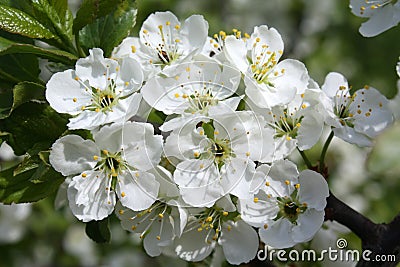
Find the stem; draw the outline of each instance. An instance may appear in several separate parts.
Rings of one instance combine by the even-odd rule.
[[[304,151],[301,151],[298,147],[297,149],[298,151],[302,157],[304,161],[304,162],[309,169],[313,169],[313,167],[310,161]]]
[[[319,172],[322,173],[323,173],[324,169],[325,163],[324,164],[326,154],[329,146],[334,136],[334,132],[332,130],[326,141],[323,147],[320,158],[319,165]]]

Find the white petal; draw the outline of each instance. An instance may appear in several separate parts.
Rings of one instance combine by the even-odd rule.
[[[128,58],[123,58],[121,61],[120,71],[120,75],[117,80],[118,81],[122,83],[123,84],[117,84],[122,87],[125,86],[125,83],[129,83],[129,84],[125,90],[129,89],[129,91],[135,91],[141,87],[144,78],[143,76],[143,72],[140,63],[135,60],[135,59],[127,57]]]
[[[227,59],[243,73],[245,73],[248,67],[248,62],[246,57],[247,55],[247,51],[245,42],[243,40],[237,39],[233,36],[227,36],[225,40],[225,44],[224,49]]]
[[[337,137],[343,140],[352,144],[355,144],[362,147],[370,146],[374,145],[371,139],[367,136],[361,133],[356,132],[354,129],[346,125],[345,126],[338,128],[334,128],[333,131],[336,137]]]
[[[321,88],[324,93],[330,98],[334,98],[341,87],[345,87],[344,94],[348,96],[348,83],[346,79],[342,74],[334,72],[330,72],[326,77],[324,83]]]
[[[397,25],[399,22],[395,14],[395,10],[391,4],[388,4],[383,7],[380,7],[379,10],[375,11],[367,22],[364,22],[361,26],[359,30],[361,34],[365,37],[372,37],[377,35]]]
[[[50,162],[54,169],[60,172],[65,176],[74,175],[93,168],[97,163],[93,158],[93,156],[100,156],[100,150],[94,142],[90,140],[85,140],[79,136],[75,135],[67,135],[57,140],[52,146],[49,158]]]
[[[68,195],[69,205],[73,214],[79,219],[85,222],[93,220],[101,220],[107,217],[114,210],[115,200],[115,194],[111,190],[111,192],[106,189],[106,177],[98,172],[88,171],[85,178],[80,175],[74,177],[69,186],[67,191]]]
[[[50,105],[53,109],[60,113],[67,113],[73,115],[75,115],[81,112],[81,107],[86,105],[90,103],[91,98],[90,94],[85,94],[85,87],[79,82],[75,79],[75,71],[71,70],[67,70],[65,71],[54,74],[48,82],[46,86],[46,98]]]
[[[307,70],[304,64],[297,60],[289,59],[285,59],[277,64],[274,68],[274,70],[279,72],[283,69],[285,70],[283,74],[279,75],[276,77],[270,74],[269,77],[269,81],[274,84],[278,94],[283,97],[285,97],[282,92],[288,88],[294,87],[296,94],[303,94],[307,86],[310,78]]]
[[[304,118],[302,119],[300,128],[299,129],[297,135],[298,142],[298,146],[300,150],[305,150],[309,149],[315,145],[321,137],[323,129],[324,123],[322,116],[318,114],[316,110],[312,109],[306,114],[304,114]]]
[[[324,221],[324,211],[318,211],[314,209],[307,209],[304,213],[300,215],[297,221],[298,225],[294,226],[292,235],[294,242],[299,243],[305,242],[310,240],[316,233],[321,227]]]
[[[329,195],[329,190],[328,185],[326,181],[323,176],[316,172],[309,170],[305,170],[300,173],[299,178],[300,187],[299,192],[299,201],[302,203],[307,203],[307,207],[316,209],[317,210],[324,210],[326,203],[326,199]]]
[[[242,263],[246,263],[253,259],[256,255],[258,249],[259,243],[258,236],[256,232],[253,228],[242,221],[238,221],[234,224],[231,220],[227,224],[231,227],[229,231],[224,224],[218,243],[223,247],[224,254],[226,258],[229,263],[237,265]]]
[[[163,247],[167,246],[171,244],[174,236],[173,233],[173,226],[168,219],[170,219],[166,217],[162,219],[154,221],[151,228],[149,233],[145,237],[143,243],[144,248],[147,254],[152,257],[158,256],[161,254]]]
[[[267,229],[261,228],[259,230],[259,234],[261,241],[268,245],[278,249],[292,247],[296,242],[292,239],[293,231],[293,224],[289,220],[285,219],[281,219],[269,225]]]
[[[129,208],[135,211],[140,211],[149,208],[157,199],[160,184],[158,183],[153,175],[149,173],[136,171],[131,173],[127,172],[123,175],[118,176],[119,181],[117,185],[116,191],[119,199],[124,206]]]
[[[187,46],[196,51],[201,52],[202,49],[207,39],[208,31],[208,23],[203,16],[199,15],[193,15],[186,19],[182,26],[181,33],[183,40]]]
[[[175,238],[174,243],[175,251],[179,258],[188,261],[200,261],[204,259],[211,254],[215,246],[215,242],[206,243],[206,237],[209,231],[203,231],[199,232],[195,229],[185,233],[179,238]],[[215,234],[211,233],[210,236],[211,237]]]

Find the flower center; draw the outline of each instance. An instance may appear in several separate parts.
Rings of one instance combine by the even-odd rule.
[[[214,106],[218,104],[218,99],[215,98],[212,94],[211,90],[209,89],[205,89],[201,94],[197,91],[193,94],[189,96],[190,97],[184,95],[183,97],[188,99],[189,103],[189,107],[186,111],[193,114],[198,112],[206,115],[210,106]]]
[[[334,111],[336,116],[340,117],[339,118],[340,123],[344,126],[346,125],[350,127],[354,127],[353,120],[354,122],[354,117],[353,119],[354,114],[350,113],[349,109],[352,102],[353,104],[355,96],[355,95],[351,96],[349,95],[347,87],[343,86],[340,86],[335,97],[335,109]]]
[[[278,202],[279,211],[276,218],[273,220],[276,220],[283,217],[283,218],[287,218],[291,223],[296,224],[297,224],[297,220],[299,215],[307,210],[307,206],[305,203],[301,204],[298,199],[297,196],[297,190],[295,190],[290,197],[282,197],[284,198],[279,197],[277,198]]]
[[[394,0],[365,0],[365,3],[369,6],[361,6],[360,9],[360,14],[363,15],[367,8],[372,9],[370,10],[375,10],[383,7],[388,4],[389,4]]]
[[[278,119],[274,113],[273,117],[273,121],[269,123],[271,124],[270,125],[275,128],[276,132],[275,136],[279,138],[280,137],[286,136],[287,139],[290,140],[297,137],[297,134],[300,127],[303,116],[296,118],[294,113],[292,113],[288,114],[288,110],[286,108],[283,112],[283,115],[280,115]]]

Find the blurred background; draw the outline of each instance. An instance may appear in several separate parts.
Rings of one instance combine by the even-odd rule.
[[[391,99],[394,110],[400,110],[400,102],[396,99],[398,78],[395,68],[400,52],[400,27],[396,27],[376,37],[364,38],[357,31],[364,19],[354,16],[348,6],[348,1],[325,0],[219,0],[138,0],[138,17],[133,35],[136,37],[142,23],[153,11],[171,10],[181,21],[193,14],[202,14],[210,25],[209,36],[222,30],[230,33],[234,27],[251,35],[254,26],[265,24],[276,29],[281,33],[285,44],[284,57],[297,59],[305,63],[312,78],[322,84],[327,73],[334,71],[343,73],[355,90],[367,84],[376,88]],[[111,220],[112,238],[111,244],[99,245],[86,238],[84,224],[76,220],[66,207],[55,208],[56,195],[37,203],[7,206],[0,204],[0,267],[16,266],[20,267],[85,266],[203,266],[229,266],[217,256],[202,263],[187,263],[167,256],[149,258],[142,249],[138,238],[123,231],[116,219]],[[362,149],[336,139],[331,144],[327,158],[330,174],[329,182],[333,193],[341,200],[378,223],[390,222],[400,210],[400,132],[400,127],[397,123],[378,138],[373,148]],[[344,237],[348,240],[350,249],[360,249],[360,241],[343,226],[327,223],[314,240],[299,247],[313,247],[326,248],[331,244],[335,244],[338,237]],[[19,161],[4,143],[0,149],[0,171]],[[307,152],[315,163],[321,150],[321,145]],[[80,0],[70,0],[71,9],[76,10],[80,4]],[[318,266],[318,263],[297,263],[290,266]],[[320,266],[334,266],[334,263],[319,263]],[[335,266],[346,266],[343,262]],[[294,155],[293,160],[301,161]],[[355,263],[347,263],[350,267]]]

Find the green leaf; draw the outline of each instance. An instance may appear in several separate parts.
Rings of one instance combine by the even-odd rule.
[[[68,8],[68,4],[67,0],[32,0],[32,6],[34,10],[35,16],[37,19],[57,36],[59,36],[61,40],[68,41],[72,40],[72,33],[73,17],[71,12]]]
[[[49,39],[55,37],[51,31],[50,31],[39,22],[35,19],[26,13],[17,9],[8,6],[0,5],[0,15],[1,19],[0,22],[0,28],[6,31],[26,36],[32,38],[42,38]]]
[[[44,83],[38,78],[40,71],[38,65],[38,60],[36,56],[28,54],[10,54],[8,55],[0,56],[0,78],[3,80],[15,85],[16,84],[23,81],[30,81],[40,83]]]
[[[12,111],[12,112],[8,118],[2,120],[0,124],[0,131],[6,132],[11,134],[7,141],[14,150],[17,155],[21,155],[36,145],[42,150],[48,149],[55,140],[67,129],[66,125],[68,121],[66,117],[56,112],[47,104],[33,102],[29,102],[23,104]]]
[[[50,61],[63,63],[67,65],[74,65],[78,58],[74,55],[64,51],[60,50],[51,49],[47,49],[35,46],[30,44],[18,43],[12,41],[2,37],[0,37],[0,56],[3,55],[17,53],[29,54],[33,54],[43,58],[49,59]]]
[[[13,94],[12,90],[8,90],[0,94],[0,119],[7,118],[10,113],[12,107],[13,101]]]
[[[14,87],[13,94],[13,103],[12,110],[14,110],[21,105],[30,101],[35,100],[39,101],[41,100],[45,100],[45,87],[42,85],[31,82],[21,82]]]
[[[91,221],[87,223],[86,224],[86,229],[85,229],[87,236],[97,243],[107,243],[111,240],[111,235],[109,227],[109,220],[110,219],[106,218],[100,221]]]
[[[148,116],[147,117],[147,121],[152,123],[159,124],[159,125],[163,124],[167,116],[164,113],[153,108],[150,112]]]
[[[212,124],[212,122],[204,123],[203,121],[202,126],[206,135],[209,139],[214,139],[214,130],[215,130]]]
[[[0,201],[6,204],[17,203],[35,202],[44,198],[56,191],[65,178],[49,166],[41,163],[36,167],[14,175],[16,168],[11,168],[4,171],[0,172]]]
[[[97,19],[105,16],[113,11],[115,6],[121,1],[119,0],[84,0],[81,5],[76,15],[76,17],[73,23],[73,30],[74,34],[78,34],[79,30],[81,30],[85,26],[93,22]]]
[[[82,48],[87,51],[91,48],[98,47],[102,49],[106,57],[110,57],[113,48],[121,43],[123,39],[129,35],[135,23],[137,11],[135,7],[135,0],[120,0],[118,4],[111,13],[103,17],[97,19],[92,23],[87,25],[79,31],[79,43]]]

